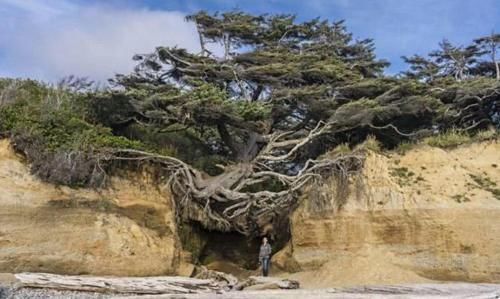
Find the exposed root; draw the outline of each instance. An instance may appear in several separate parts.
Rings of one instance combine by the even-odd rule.
[[[236,230],[246,235],[257,233],[262,227],[270,222],[274,217],[287,216],[294,207],[302,187],[311,182],[333,175],[339,180],[345,182],[351,173],[359,171],[363,163],[364,157],[360,154],[341,155],[332,159],[326,159],[318,160],[310,159],[301,165],[283,166],[290,162],[300,147],[306,144],[325,130],[328,126],[324,124],[318,124],[306,137],[293,139],[284,139],[290,134],[282,133],[269,137],[269,142],[255,159],[250,162],[226,166],[223,174],[211,177],[205,175],[179,159],[141,151],[128,149],[114,150],[112,159],[122,160],[151,161],[163,167],[170,175],[166,184],[175,196],[178,215],[183,218],[198,221],[208,228],[223,231],[229,231]]]

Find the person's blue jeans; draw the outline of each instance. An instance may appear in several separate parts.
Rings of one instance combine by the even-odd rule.
[[[269,257],[263,257],[262,260],[262,272],[263,276],[268,276],[269,268]]]

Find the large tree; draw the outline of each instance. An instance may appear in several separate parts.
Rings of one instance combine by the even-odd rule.
[[[227,158],[218,165],[219,171],[210,175],[182,159],[129,150],[116,151],[116,159],[129,159],[153,160],[165,166],[171,173],[169,183],[176,197],[180,213],[189,219],[198,221],[210,228],[222,230],[237,230],[245,234],[258,232],[262,227],[287,215],[294,206],[301,188],[313,180],[329,175],[345,177],[360,167],[363,158],[356,154],[340,156],[329,159],[319,159],[320,155],[339,143],[363,140],[369,134],[376,134],[396,144],[399,136],[407,137],[430,127],[437,101],[424,96],[418,82],[400,85],[395,79],[384,78],[382,72],[388,62],[375,58],[373,41],[369,39],[357,40],[346,29],[343,22],[330,22],[318,19],[298,23],[291,15],[269,15],[255,16],[240,12],[213,14],[200,12],[186,18],[195,23],[199,33],[201,53],[192,53],[176,47],[159,47],[152,53],[135,55],[138,64],[133,74],[117,76],[113,81],[121,90],[110,96],[110,103],[115,103],[119,109],[113,115],[106,114],[107,121],[113,120],[109,125],[117,127],[132,123],[165,132],[186,130],[210,151]],[[209,51],[219,44],[223,54],[219,57]]]

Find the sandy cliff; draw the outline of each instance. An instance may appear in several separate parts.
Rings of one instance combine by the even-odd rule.
[[[287,247],[273,257],[274,274],[280,269],[282,275],[297,279],[306,287],[322,287],[343,285],[443,281],[500,282],[500,143],[486,142],[448,150],[421,146],[402,155],[369,153],[360,179],[351,181],[349,195],[343,207],[338,210],[333,181],[325,182],[322,186],[311,188],[291,217],[291,239]],[[98,192],[86,189],[73,189],[45,184],[29,174],[29,169],[11,149],[7,140],[0,140],[0,272],[41,271],[68,274],[95,274],[131,275],[188,274],[192,268],[186,264],[178,235],[169,194],[157,189],[147,175],[134,175],[135,179],[112,178],[112,188]]]
[[[300,207],[292,217],[292,239],[288,247],[274,257],[275,264],[288,271],[297,273],[284,275],[300,279],[306,287],[321,287],[337,285],[419,282],[434,280],[450,280],[500,283],[500,145],[496,141],[471,145],[448,151],[424,146],[402,155],[394,154],[388,156],[372,153],[367,158],[361,181],[350,183],[351,193],[345,205],[340,211],[335,209],[335,198],[331,182],[310,191]],[[317,209],[317,201],[327,208]]]
[[[28,168],[12,150],[7,140],[0,140],[0,272],[41,271],[72,274],[155,275],[179,272],[181,264],[181,251],[172,212],[172,206],[169,196],[151,185],[146,175],[138,175],[135,181],[115,178],[112,179],[112,188],[99,192],[87,189],[72,189],[65,187],[58,188],[41,182],[30,174]]]

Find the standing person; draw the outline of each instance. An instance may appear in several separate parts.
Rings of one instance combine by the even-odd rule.
[[[268,238],[264,237],[260,248],[259,257],[259,263],[261,264],[262,268],[262,272],[263,276],[268,276],[270,258],[272,251],[271,245],[268,242]]]

